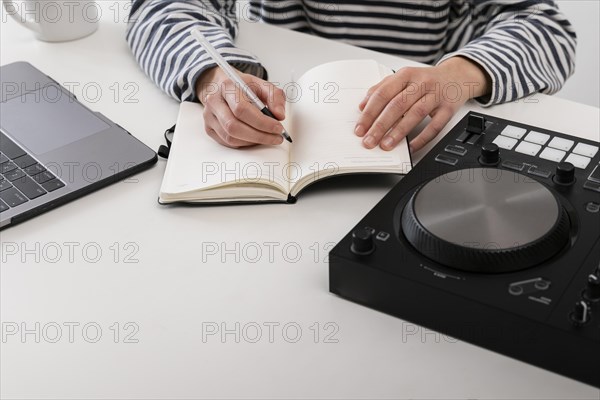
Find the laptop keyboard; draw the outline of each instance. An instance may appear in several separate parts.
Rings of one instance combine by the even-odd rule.
[[[3,212],[49,193],[65,186],[65,184],[30,155],[7,136],[0,132],[0,212]]]

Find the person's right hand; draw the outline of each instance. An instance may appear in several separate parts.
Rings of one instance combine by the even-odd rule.
[[[219,143],[227,147],[238,148],[259,144],[270,145],[278,145],[282,143],[283,139],[281,135],[284,129],[280,121],[285,118],[285,96],[283,91],[270,83],[252,75],[238,72],[240,76],[276,117],[276,120],[265,115],[251,102],[235,82],[228,78],[226,74],[219,68],[215,67],[204,72],[196,82],[196,92],[199,99],[204,105],[204,117],[206,133]]]

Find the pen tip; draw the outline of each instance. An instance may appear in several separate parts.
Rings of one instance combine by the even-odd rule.
[[[284,131],[282,134],[282,135],[289,143],[293,143],[292,139],[287,132]]]

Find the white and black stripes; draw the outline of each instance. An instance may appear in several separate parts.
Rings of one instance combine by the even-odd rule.
[[[367,48],[401,56],[432,65],[456,55],[464,56],[480,64],[492,76],[493,90],[490,98],[485,100],[486,105],[514,100],[537,91],[554,94],[574,71],[576,36],[574,29],[552,1],[482,0],[441,0],[437,1],[395,0],[382,1],[372,0],[251,0],[240,14],[253,19]],[[242,70],[266,78],[266,72],[250,52],[234,47],[233,40],[237,33],[236,0],[133,0],[127,35],[128,42],[141,67],[162,89],[178,100],[196,100],[194,82],[205,69],[214,66],[201,48],[189,35],[190,27],[199,27],[230,63]]]

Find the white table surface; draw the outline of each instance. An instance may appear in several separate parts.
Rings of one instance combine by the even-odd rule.
[[[599,399],[598,389],[471,345],[427,331],[401,320],[340,299],[328,292],[327,252],[393,185],[395,178],[347,179],[316,186],[302,195],[296,206],[270,205],[213,208],[160,207],[156,200],[165,164],[161,159],[153,169],[0,233],[3,255],[0,271],[1,317],[4,333],[15,327],[34,330],[39,322],[39,344],[34,334],[4,336],[1,345],[0,383],[2,398],[360,398]],[[174,123],[179,105],[160,91],[138,68],[124,40],[127,2],[110,3],[117,12],[106,9],[100,29],[90,37],[70,43],[50,44],[36,41],[30,33],[2,14],[0,63],[27,60],[62,83],[76,82],[75,93],[86,103],[122,125],[155,150],[162,141],[162,131]],[[310,67],[330,60],[369,57],[396,68],[411,64],[405,60],[269,26],[243,22],[239,45],[256,53],[270,70],[272,81],[288,82],[292,72],[297,76]],[[597,140],[600,116],[598,109],[538,94],[529,100],[483,110],[490,114]],[[237,330],[241,334],[208,335],[210,328]],[[136,328],[135,343],[127,343],[125,335]],[[470,109],[481,109],[470,103],[455,119]],[[103,331],[95,344],[95,339],[97,326]],[[55,339],[57,324],[63,336]],[[93,263],[98,248],[103,254]],[[255,338],[259,326],[263,335]]]

